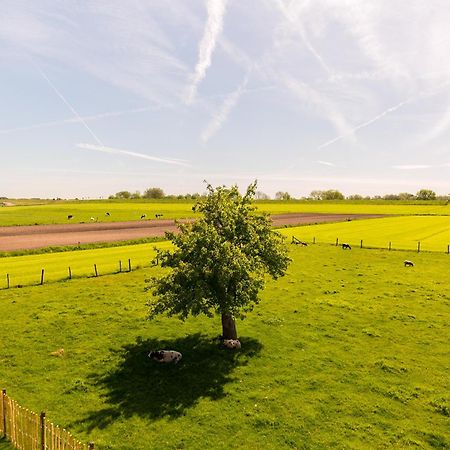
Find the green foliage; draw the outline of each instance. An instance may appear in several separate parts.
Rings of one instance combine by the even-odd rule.
[[[121,199],[129,199],[131,197],[131,193],[128,191],[120,191],[115,194],[114,198]]]
[[[264,288],[266,273],[275,279],[284,275],[290,260],[281,235],[273,231],[267,214],[257,213],[252,203],[256,187],[256,182],[248,187],[244,197],[239,192],[237,186],[229,188],[208,186],[208,196],[193,207],[194,211],[202,214],[201,218],[192,223],[179,225],[180,234],[167,233],[167,237],[175,244],[175,250],[157,250],[162,267],[167,267],[173,270],[161,278],[152,278],[150,287],[153,291],[154,300],[149,304],[151,317],[163,312],[185,319],[189,314],[196,315],[202,313],[212,317],[214,312],[222,314],[230,314],[235,317],[242,317],[258,303],[258,292]]]
[[[315,190],[310,193],[310,198],[314,200],[344,200],[344,196],[340,191],[336,190]],[[355,198],[356,201],[359,198]]]
[[[436,193],[433,191],[429,189],[422,189],[417,192],[416,197],[419,200],[432,200],[436,199]]]
[[[149,199],[160,199],[164,197],[165,196],[164,192],[161,188],[155,187],[151,187],[153,188],[149,188],[144,191],[143,197]]]
[[[276,200],[280,200],[285,201],[290,200],[292,199],[291,195],[287,192],[280,191],[275,194],[275,198]]]

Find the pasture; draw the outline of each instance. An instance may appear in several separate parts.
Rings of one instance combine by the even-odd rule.
[[[376,219],[351,221],[336,223],[329,223],[290,228],[281,230],[282,234],[288,237],[294,236],[303,241],[312,242],[314,237],[320,243],[335,243],[337,238],[342,242],[348,243],[353,247],[359,247],[362,239],[364,247],[382,248],[387,249],[391,241],[392,249],[417,250],[419,241],[421,251],[427,251],[446,252],[450,241],[450,216],[404,216],[400,217],[391,217]]]
[[[450,448],[448,375],[450,358],[449,341],[450,294],[448,277],[450,261],[446,254],[395,252],[359,249],[347,251],[331,246],[317,245],[308,247],[290,246],[293,261],[285,278],[268,283],[260,304],[237,327],[244,348],[237,352],[222,350],[215,339],[220,332],[220,318],[193,317],[183,323],[174,318],[146,319],[144,279],[162,270],[157,267],[115,275],[0,291],[2,339],[0,357],[0,384],[21,404],[35,411],[46,410],[48,419],[69,429],[82,441],[94,440],[98,449],[185,449],[396,448]],[[149,351],[158,348],[171,348],[183,352],[183,359],[178,365],[162,366],[146,358]],[[64,357],[49,356],[49,352],[64,347]],[[403,259],[414,259],[415,267],[403,268]]]
[[[80,201],[57,201],[44,204],[32,204],[7,207],[0,207],[0,226],[72,223],[86,223],[91,221],[91,217],[100,222],[141,220],[141,216],[145,214],[147,219],[155,219],[155,214],[163,214],[163,219],[175,219],[196,217],[192,210],[193,202],[185,200],[146,200],[131,200],[127,201],[109,200],[100,200],[94,201],[82,200]],[[435,201],[423,202],[355,201],[326,202],[322,201],[261,201],[254,203],[259,209],[271,214],[302,213],[374,214],[417,215],[450,215],[450,205]],[[73,215],[72,219],[68,219],[69,215]]]
[[[315,239],[317,243],[333,244],[337,240],[348,243],[354,248],[359,247],[361,239],[365,248],[387,248],[390,241],[393,249],[417,251],[417,241],[421,242],[421,251],[433,251],[445,253],[450,242],[450,216],[402,216],[379,219],[374,219],[286,228],[278,230],[290,240],[292,236],[310,243]],[[161,247],[171,245],[167,242],[160,242],[95,249],[6,257],[0,259],[0,289],[7,287],[6,274],[9,274],[10,286],[37,284],[40,282],[41,270],[45,270],[44,281],[48,282],[62,280],[68,278],[68,267],[70,267],[73,277],[94,276],[94,263],[100,275],[115,273],[119,270],[119,261],[122,261],[122,270],[128,270],[128,259],[131,259],[132,268],[149,266],[154,254],[154,246]]]

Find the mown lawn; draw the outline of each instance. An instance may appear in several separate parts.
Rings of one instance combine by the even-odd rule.
[[[100,222],[140,220],[142,215],[146,213],[146,220],[155,218],[155,214],[163,214],[163,219],[175,219],[196,217],[192,210],[193,202],[185,200],[180,201],[160,200],[149,201],[139,200],[119,201],[103,200],[91,201],[83,200],[81,201],[57,201],[44,204],[35,204],[21,205],[10,207],[0,207],[0,226],[69,223],[83,223],[90,222],[92,217]],[[337,201],[333,202],[317,201],[262,201],[254,203],[259,209],[272,214],[297,213],[328,213],[351,214],[387,214],[410,215],[428,214],[435,215],[450,215],[450,205],[436,201],[410,202],[368,201]],[[68,215],[72,215],[73,219],[67,220]]]
[[[146,321],[144,278],[160,271],[160,267],[98,278],[83,279],[0,292],[1,316],[0,385],[23,405],[37,412],[45,410],[49,419],[71,430],[79,439],[94,441],[99,449],[185,449],[394,448],[450,448],[448,375],[450,362],[449,330],[450,308],[449,278],[450,260],[445,254],[422,253],[414,256],[415,267],[406,269],[402,263],[411,253],[355,249],[349,252],[332,246],[312,245],[304,247],[291,246],[293,262],[286,277],[268,284],[259,306],[237,325],[243,346],[240,352],[222,350],[215,339],[220,332],[220,321],[197,316],[183,323],[174,318]],[[171,348],[182,351],[183,359],[178,365],[162,366],[146,358],[150,349]],[[48,354],[62,347],[65,355],[60,358]]]

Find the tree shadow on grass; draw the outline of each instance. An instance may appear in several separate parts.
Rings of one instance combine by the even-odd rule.
[[[196,405],[199,399],[206,397],[215,400],[225,397],[224,385],[233,380],[232,373],[235,368],[247,364],[250,358],[256,356],[263,346],[256,340],[249,338],[241,338],[242,349],[236,351],[221,348],[218,341],[199,333],[174,340],[137,339],[135,344],[127,345],[120,349],[122,360],[114,370],[107,373],[92,375],[94,388],[104,391],[105,403],[111,406],[99,411],[92,411],[84,418],[78,422],[88,426],[89,431],[95,428],[104,428],[119,417],[129,417],[137,415],[151,419],[166,417],[174,419],[184,414],[185,410]],[[158,349],[173,349],[181,352],[184,358],[177,364],[164,364],[151,360],[147,356],[150,351]]]

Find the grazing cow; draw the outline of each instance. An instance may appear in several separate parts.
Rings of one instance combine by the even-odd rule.
[[[69,220],[73,218],[73,215],[68,215],[67,218]]]
[[[142,214],[140,218],[143,219],[147,218],[146,217],[146,214]]]
[[[404,266],[407,267],[407,266],[412,267],[414,266],[414,263],[413,262],[409,260],[405,260],[404,262]]]
[[[106,211],[105,216],[110,216],[110,214],[111,213],[107,212]]]
[[[151,351],[148,355],[148,357],[158,362],[163,363],[169,363],[174,362],[175,364],[179,362],[182,358],[182,354],[179,352],[172,350],[160,350],[156,351]]]
[[[163,214],[155,214],[155,218],[157,219],[163,217]]]
[[[345,243],[342,244],[342,249],[350,249],[351,251],[351,246],[349,244]]]
[[[239,349],[241,348],[241,344],[239,340],[237,339],[225,339],[223,340],[223,344],[226,348],[233,349]]]

